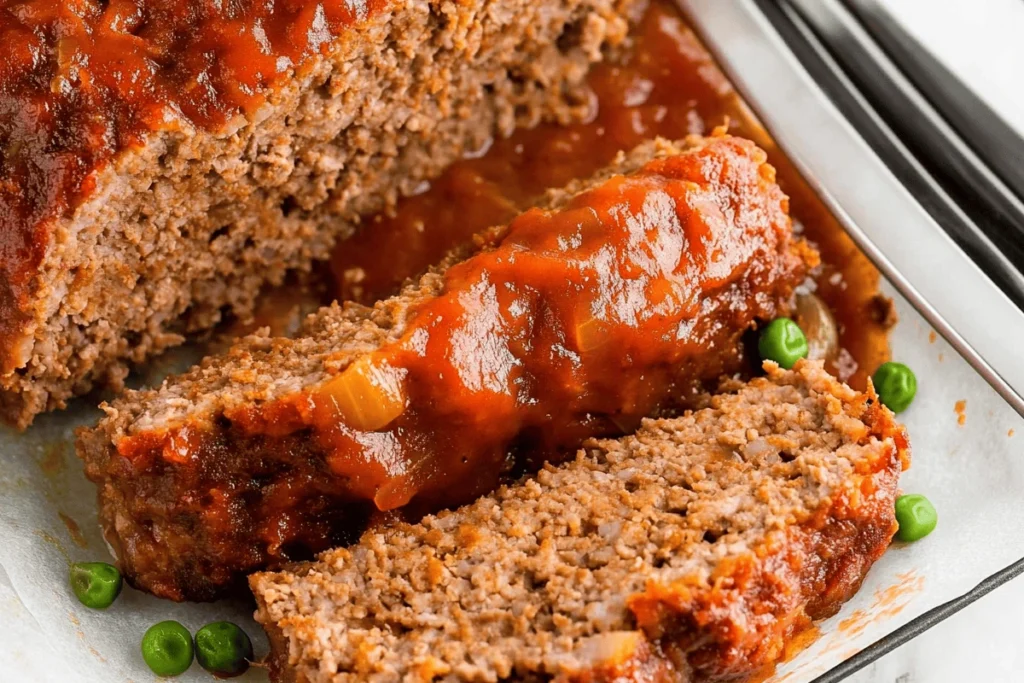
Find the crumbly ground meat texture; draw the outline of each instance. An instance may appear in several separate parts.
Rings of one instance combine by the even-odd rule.
[[[162,101],[119,101],[135,94],[129,80],[89,101],[85,87],[88,59],[74,69],[62,61],[77,44],[73,38],[58,42],[48,25],[68,12],[54,3],[39,4],[37,13],[1,8],[12,41],[41,40],[42,71],[21,84],[14,69],[0,68],[0,266],[0,416],[24,428],[41,411],[62,407],[68,398],[103,383],[118,389],[130,366],[220,321],[227,312],[247,316],[260,287],[328,257],[333,244],[353,232],[361,215],[386,209],[467,151],[478,149],[492,136],[548,118],[564,122],[590,115],[592,104],[583,84],[589,66],[626,39],[629,21],[642,9],[643,0],[477,0],[455,3],[442,0],[392,0],[350,26],[298,63],[289,64],[252,111],[226,108],[228,116],[209,121],[171,96],[164,116],[154,116]],[[196,63],[175,55],[159,63],[156,46],[142,63],[183,78],[174,65]],[[75,31],[106,3],[83,3],[85,15],[70,17],[63,31]],[[108,50],[139,49],[147,35],[110,39]],[[58,98],[50,118],[32,115],[49,96]],[[96,21],[130,29],[135,23],[96,16]],[[221,72],[213,88],[229,89],[230,71]],[[106,125],[113,133],[96,134],[96,124]],[[172,20],[158,14],[148,23]],[[160,27],[142,25],[144,35]],[[234,96],[247,89],[235,82]]]
[[[258,602],[257,618],[271,634],[271,678],[279,683],[478,681],[722,681],[752,673],[779,659],[788,640],[815,619],[831,615],[856,591],[869,567],[885,550],[895,530],[894,503],[899,473],[910,463],[906,433],[872,392],[858,393],[829,376],[817,362],[803,361],[791,372],[766,363],[767,375],[713,398],[708,407],[677,418],[646,421],[637,433],[623,439],[590,441],[572,463],[552,467],[462,508],[406,524],[368,531],[355,546],[331,551],[281,572],[256,574],[249,580]]]
[[[330,306],[312,317],[295,340],[253,337],[153,391],[128,393],[110,406],[97,428],[81,432],[78,447],[89,477],[98,484],[102,523],[129,582],[173,599],[210,599],[238,584],[248,572],[305,557],[359,534],[373,512],[402,509],[412,516],[460,504],[495,488],[512,466],[536,469],[543,461],[570,456],[586,437],[624,434],[653,411],[678,405],[703,385],[744,367],[741,338],[755,323],[783,313],[815,254],[793,236],[783,196],[762,151],[748,141],[723,135],[677,143],[653,141],[620,158],[596,177],[547,194],[541,205],[482,237],[473,254],[460,253],[376,307]],[[358,412],[397,407],[379,424],[361,425]],[[350,387],[372,391],[344,409]],[[595,314],[593,305],[620,302]]]

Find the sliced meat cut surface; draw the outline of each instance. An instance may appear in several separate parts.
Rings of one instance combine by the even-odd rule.
[[[201,2],[190,0],[37,0],[0,3],[0,277],[0,416],[21,425],[97,385],[119,386],[130,366],[217,323],[227,313],[243,318],[251,312],[260,287],[329,257],[334,244],[352,234],[363,215],[388,208],[458,159],[516,128],[548,120],[569,123],[591,116],[593,103],[584,83],[589,67],[623,44],[643,0],[317,0]]]
[[[251,571],[324,549],[361,532],[371,515],[399,509],[414,515],[460,504],[492,489],[515,468],[530,470],[573,453],[587,437],[627,433],[645,416],[685,405],[704,385],[744,367],[741,336],[758,322],[782,314],[816,254],[793,236],[786,203],[763,152],[749,141],[722,135],[675,144],[659,141],[642,145],[590,180],[548,193],[539,206],[480,237],[479,242],[373,308],[335,305],[312,315],[298,339],[252,337],[153,391],[130,392],[113,403],[98,426],[81,434],[78,447],[89,477],[98,484],[102,520],[128,579],[139,587],[175,599],[213,598]]]
[[[885,551],[896,529],[894,505],[899,474],[910,462],[907,435],[873,393],[859,393],[838,382],[814,362],[803,361],[791,372],[766,363],[768,375],[714,397],[706,408],[675,418],[645,421],[639,431],[623,439],[589,441],[572,463],[545,466],[539,473],[454,511],[368,531],[358,543],[276,573],[258,573],[249,580],[258,602],[257,617],[271,636],[273,681],[302,683],[473,681],[672,682],[741,680],[780,659],[786,643],[815,619],[831,615],[857,590],[872,563]]]

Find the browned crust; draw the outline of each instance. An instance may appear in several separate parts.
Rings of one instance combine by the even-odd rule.
[[[289,644],[283,630],[274,623],[264,624],[270,647],[270,653],[262,663],[268,669],[271,679],[277,683],[309,683],[309,681],[299,669],[288,665]]]
[[[898,473],[885,468],[870,477],[882,493],[870,507],[850,516],[845,501],[837,500],[812,523],[791,528],[786,543],[774,551],[766,549],[759,562],[739,565],[715,577],[723,584],[718,590],[695,592],[684,586],[651,586],[648,591],[630,597],[629,604],[641,629],[662,646],[665,658],[692,671],[693,680],[722,681],[744,676],[780,660],[788,643],[817,620],[833,615],[856,593],[873,563],[885,552],[897,527],[892,514]],[[729,610],[748,610],[756,604],[758,616],[774,615],[768,627],[745,629],[736,625]],[[728,633],[724,638],[709,637],[709,634]]]

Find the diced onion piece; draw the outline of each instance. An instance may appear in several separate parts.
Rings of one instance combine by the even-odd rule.
[[[795,320],[805,335],[808,345],[808,358],[814,360],[833,360],[837,357],[839,349],[838,328],[835,319],[826,304],[817,296],[813,294],[798,294],[796,298]]]
[[[406,404],[401,378],[396,370],[384,364],[375,364],[366,358],[361,358],[318,390],[322,398],[332,402],[347,425],[362,431],[373,431],[383,428],[402,414]]]
[[[624,664],[642,655],[642,649],[646,641],[638,631],[613,631],[593,635],[585,639],[578,645],[574,654],[581,661],[585,662],[592,668],[611,667]]]
[[[78,41],[73,38],[65,37],[58,39],[56,47],[56,57],[57,67],[56,72],[50,83],[51,92],[58,95],[65,87],[70,87],[73,75],[74,60],[78,47]]]
[[[606,322],[594,317],[587,307],[578,311],[575,317],[574,330],[576,349],[583,354],[597,349],[609,343],[609,327]]]

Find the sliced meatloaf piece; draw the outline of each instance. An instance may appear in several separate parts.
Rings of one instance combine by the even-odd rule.
[[[142,0],[0,3],[0,293],[0,415],[24,427],[34,416],[99,383],[120,384],[130,362],[141,360],[218,321],[228,310],[245,317],[263,283],[279,283],[289,269],[307,268],[353,230],[362,214],[382,210],[468,151],[479,149],[493,136],[543,119],[576,120],[592,113],[584,82],[588,66],[626,38],[629,20],[644,4],[642,0],[322,0],[202,2]]]
[[[258,573],[249,580],[258,602],[257,618],[270,633],[272,680],[305,683],[471,681],[725,681],[751,674],[781,657],[785,643],[812,620],[831,615],[857,590],[867,570],[886,548],[896,528],[893,508],[899,473],[910,463],[907,435],[873,393],[858,393],[829,376],[817,362],[803,361],[791,372],[766,363],[768,375],[712,400],[707,408],[673,419],[647,420],[636,434],[619,440],[590,441],[571,464],[544,467],[539,473],[457,510],[427,517],[417,524],[398,524],[369,530],[358,543],[276,573]]]
[[[784,310],[815,253],[793,237],[785,201],[763,152],[749,141],[722,136],[688,141],[686,148],[663,141],[645,144],[591,180],[549,194],[538,207],[481,237],[473,253],[462,253],[373,308],[335,305],[312,315],[297,339],[253,337],[153,391],[131,392],[107,407],[101,424],[80,434],[79,449],[88,476],[98,484],[102,522],[128,579],[140,588],[174,599],[210,599],[251,571],[324,549],[361,532],[372,513],[403,508],[412,515],[456,505],[493,489],[511,467],[537,468],[544,460],[572,454],[587,437],[628,432],[645,415],[683,403],[707,382],[742,368],[741,334]]]

